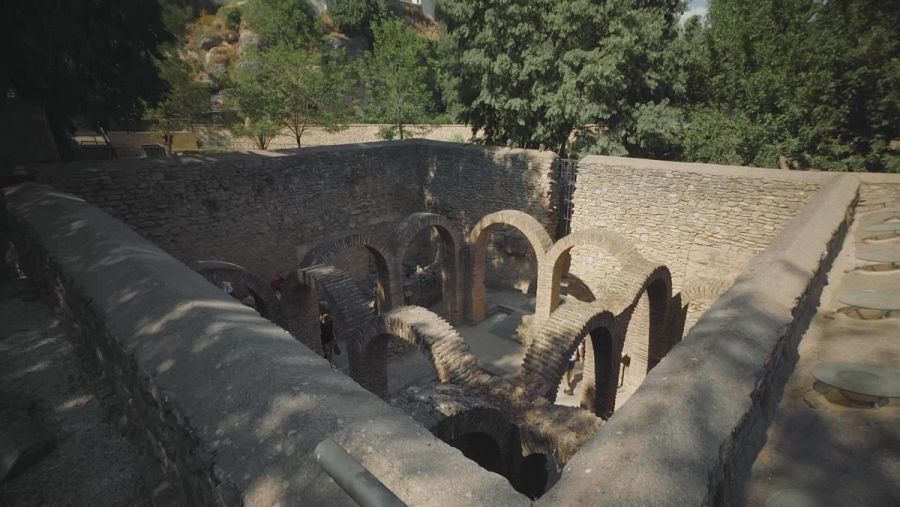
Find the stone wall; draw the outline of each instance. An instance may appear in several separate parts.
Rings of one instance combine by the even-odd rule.
[[[599,434],[570,459],[557,486],[540,500],[548,505],[742,505],[741,487],[761,446],[786,380],[796,361],[797,345],[817,309],[822,287],[826,284],[831,263],[839,251],[849,223],[860,183],[854,176],[831,176],[831,180],[794,219],[789,221],[767,249],[751,261],[729,290],[703,315],[687,337],[656,366],[630,400],[608,420]]]
[[[764,250],[783,227],[802,209],[823,183],[835,176],[827,173],[792,172],[768,169],[692,164],[612,157],[590,156],[579,162],[574,202],[573,230],[597,227],[616,231],[632,241],[646,258],[665,264],[672,272],[674,289],[690,294],[704,294],[714,290],[713,300],[734,281],[753,257]],[[615,266],[599,252],[589,247],[573,248],[571,270],[594,290],[600,290]],[[698,301],[688,318],[691,324],[710,301]]]
[[[145,159],[43,166],[36,169],[39,180],[82,197],[126,222],[129,226],[183,262],[215,258],[236,263],[265,278],[296,266],[306,251],[321,240],[353,231],[386,234],[411,212],[432,211],[458,219],[467,227],[486,213],[503,209],[517,209],[532,214],[551,231],[556,223],[554,172],[555,155],[551,153],[415,140],[303,149],[290,152],[238,153],[183,157],[160,160]],[[355,259],[346,263],[364,267],[356,278],[368,279],[364,250],[360,249]]]
[[[514,491],[504,478],[487,472],[430,434],[401,411],[391,407],[330,366],[321,357],[237,301],[103,211],[71,195],[40,185],[28,184],[5,192],[1,222],[7,226],[21,265],[30,277],[54,294],[59,306],[97,353],[106,376],[128,410],[127,417],[145,431],[146,443],[164,470],[192,505],[356,505],[318,466],[313,448],[324,438],[333,439],[408,505],[529,505],[527,499]]]

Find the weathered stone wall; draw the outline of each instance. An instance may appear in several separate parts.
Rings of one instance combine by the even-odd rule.
[[[452,161],[445,160],[446,154],[439,152],[430,152],[423,191],[428,211],[448,217],[464,225],[466,234],[480,218],[497,211],[506,210],[524,211],[536,219],[554,238],[559,220],[557,175],[556,171],[558,156],[551,152],[538,152],[533,150],[467,147]],[[486,285],[490,287],[527,289],[534,281],[536,274],[536,262],[534,254],[517,231],[509,231],[499,226],[488,243],[489,267],[486,276]]]
[[[747,265],[751,258],[765,249],[783,226],[803,208],[814,193],[833,175],[825,173],[808,173],[763,169],[593,156],[579,162],[572,230],[597,227],[616,231],[632,241],[645,257],[666,265],[672,273],[674,288],[692,293],[707,292],[715,287],[727,288]],[[615,267],[602,253],[588,247],[573,248],[571,270],[594,290],[600,289]],[[697,318],[689,315],[690,323]]]
[[[553,169],[555,154],[416,140],[304,149],[287,152],[257,154],[239,153],[200,156],[68,164],[36,168],[38,180],[75,194],[104,209],[183,262],[215,258],[236,263],[265,278],[294,267],[306,251],[321,240],[352,231],[386,234],[412,212],[433,211],[457,218],[468,226],[484,214],[502,209],[518,209],[532,214],[551,231],[556,223]],[[363,249],[341,267],[365,266],[354,273],[361,281],[369,270]]]
[[[317,465],[313,450],[322,439],[331,438],[409,505],[526,505],[530,503],[499,476],[490,474],[430,434],[398,409],[392,408],[331,367],[324,359],[249,308],[230,298],[206,280],[99,209],[75,197],[44,186],[31,184],[8,191],[0,208],[26,274],[55,294],[59,305],[93,347],[115,392],[129,408],[127,417],[141,427],[154,456],[191,505],[356,505]]]
[[[540,500],[547,505],[741,505],[741,486],[764,441],[765,432],[777,406],[785,382],[796,361],[797,345],[817,308],[822,287],[827,283],[828,271],[844,240],[860,182],[853,176],[831,176],[831,180],[780,233],[765,251],[753,259],[727,292],[704,314],[688,335],[648,375],[632,397],[568,463],[557,486]]]

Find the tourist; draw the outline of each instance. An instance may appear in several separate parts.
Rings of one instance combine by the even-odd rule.
[[[278,274],[271,280],[270,285],[274,291],[277,299],[281,301],[285,278],[283,274]]]
[[[574,369],[577,362],[584,360],[585,349],[584,340],[581,340],[573,352],[569,359],[565,375],[566,388],[564,389],[564,393],[570,395],[574,395]]]
[[[234,295],[234,289],[230,281],[223,281],[222,284],[222,288],[226,294],[233,297]]]
[[[333,367],[333,356],[337,348],[333,327],[333,321],[329,313],[323,313],[320,317],[320,337],[323,349],[324,356]]]

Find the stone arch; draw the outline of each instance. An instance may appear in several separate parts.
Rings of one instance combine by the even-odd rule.
[[[455,325],[461,323],[462,317],[462,250],[464,243],[463,237],[457,224],[442,216],[431,213],[422,212],[412,214],[395,228],[392,238],[392,250],[395,256],[395,269],[402,278],[402,263],[414,238],[422,231],[433,227],[437,230],[441,240],[442,263],[442,316]]]
[[[376,310],[381,313],[402,305],[402,288],[401,273],[394,268],[395,263],[391,250],[387,244],[381,237],[371,234],[350,233],[342,236],[321,241],[306,253],[301,261],[301,266],[310,266],[320,264],[326,264],[333,259],[351,248],[358,246],[365,247],[375,260],[377,284],[376,289]]]
[[[559,305],[560,293],[560,284],[563,268],[563,262],[572,248],[576,246],[589,245],[599,247],[615,258],[623,266],[642,258],[635,248],[626,238],[615,232],[601,229],[587,229],[574,232],[557,241],[547,253],[539,264],[539,268],[535,312],[535,323],[539,327],[542,322],[546,321]]]
[[[213,283],[217,284],[223,281],[228,281],[245,287],[254,299],[257,311],[261,316],[277,323],[281,323],[282,318],[280,305],[274,291],[269,284],[265,283],[262,278],[239,265],[219,260],[203,260],[192,263],[192,268]]]
[[[511,226],[523,234],[531,246],[539,266],[543,255],[551,248],[553,243],[551,237],[540,223],[529,214],[514,210],[502,210],[485,216],[474,225],[468,236],[469,257],[468,264],[466,318],[468,322],[473,324],[482,321],[485,317],[485,288],[484,283],[486,268],[485,261],[487,240],[489,231],[496,226],[501,225]]]
[[[384,398],[388,396],[387,361],[387,347],[390,336],[395,336],[415,346],[425,354],[434,368],[440,382],[465,385],[479,382],[488,374],[482,369],[476,357],[462,338],[450,324],[439,316],[424,308],[416,306],[406,306],[386,313],[378,317],[361,333],[359,374],[357,380],[363,387]]]
[[[569,302],[559,308],[537,332],[527,352],[518,374],[521,383],[530,391],[553,402],[570,357],[581,340],[586,338],[586,357],[584,377],[579,388],[582,406],[600,416],[608,417],[615,405],[616,383],[619,372],[619,361],[622,344],[617,328],[616,316],[609,311],[590,304],[578,302]]]
[[[317,265],[298,269],[290,273],[285,282],[282,301],[285,315],[285,327],[300,341],[318,353],[322,353],[319,322],[319,297],[322,296],[327,302],[333,314],[335,333],[346,345],[349,361],[350,375],[354,376],[359,360],[359,343],[362,329],[370,325],[375,318],[369,310],[368,304],[356,285],[347,273],[333,266]]]
[[[667,354],[671,344],[669,334],[669,313],[672,291],[672,280],[671,273],[665,265],[640,260],[626,264],[610,282],[610,294],[601,303],[613,312],[619,320],[619,328],[627,346],[628,332],[635,317],[634,312],[645,295],[647,296],[648,308],[647,323],[648,337],[645,373],[654,367]],[[638,319],[644,319],[644,315],[639,315]]]

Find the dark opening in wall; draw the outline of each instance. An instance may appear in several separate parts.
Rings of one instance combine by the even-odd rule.
[[[503,474],[503,462],[499,445],[494,439],[486,434],[477,432],[462,435],[454,444],[466,457],[474,461],[487,470],[499,474]]]
[[[524,452],[518,429],[499,410],[481,407],[468,410],[444,420],[430,430],[439,438],[461,451],[463,455],[480,465],[483,469],[504,476],[516,490],[532,499],[540,498],[558,479],[561,468],[551,456],[541,453],[532,453],[523,457]]]

